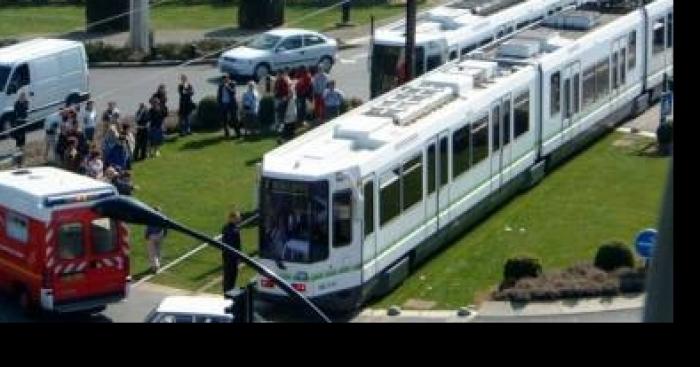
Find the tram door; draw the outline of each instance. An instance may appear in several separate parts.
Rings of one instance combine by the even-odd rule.
[[[626,37],[624,37],[612,42],[610,67],[612,84],[611,91],[611,98],[614,102],[611,104],[612,112],[616,111],[623,103],[618,98],[623,90],[627,78],[626,73],[627,55],[626,44],[627,46]]]
[[[449,206],[449,180],[450,174],[449,170],[451,166],[449,159],[449,148],[450,144],[448,131],[443,131],[438,135],[436,151],[437,151],[437,159],[436,174],[438,179],[437,192],[437,196],[436,200],[437,204],[437,213],[436,217],[437,221],[437,228],[439,229],[445,226],[449,220],[449,213],[447,210]]]
[[[507,180],[505,169],[510,164],[511,156],[511,148],[512,122],[511,113],[512,108],[511,103],[511,94],[507,95],[495,101],[491,106],[491,122],[490,126],[491,136],[491,192],[497,191]]]
[[[366,264],[376,257],[376,226],[378,215],[377,195],[374,195],[377,191],[375,175],[373,174],[365,177],[362,181],[363,209],[364,208],[362,254],[362,263]],[[364,282],[366,276],[364,271],[362,271],[362,282]],[[368,276],[374,275],[374,269],[370,269]]]
[[[562,86],[562,99],[563,103],[562,114],[562,143],[570,140],[575,133],[572,127],[574,118],[580,107],[580,62],[575,62],[563,69],[562,76],[563,81]]]

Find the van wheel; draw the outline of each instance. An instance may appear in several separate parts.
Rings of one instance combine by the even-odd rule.
[[[68,97],[66,100],[66,106],[70,106],[81,103],[80,102],[80,98],[78,95],[74,94],[73,94],[69,96]]]
[[[25,316],[33,317],[38,315],[38,309],[35,303],[31,299],[30,293],[26,288],[22,287],[18,291],[17,295],[18,303],[23,312]]]

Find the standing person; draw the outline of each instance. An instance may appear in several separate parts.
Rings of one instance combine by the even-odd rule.
[[[136,129],[136,133],[134,155],[134,160],[137,161],[145,159],[147,155],[148,143],[149,116],[149,112],[144,103],[140,103],[135,117]]]
[[[62,108],[55,113],[50,115],[46,118],[44,122],[45,140],[45,149],[44,158],[47,163],[53,163],[57,160],[56,157],[56,148],[59,131],[65,112],[66,111]]]
[[[306,108],[307,100],[312,99],[313,95],[312,79],[310,74],[305,66],[302,66],[298,73],[298,79],[295,85],[296,100],[297,110],[297,122],[299,125],[306,120]]]
[[[322,68],[317,67],[313,69],[316,71],[313,77],[312,83],[313,89],[314,111],[314,116],[317,123],[321,122],[325,114],[324,94],[327,88],[328,80],[328,76]]]
[[[71,172],[78,173],[81,165],[82,159],[78,150],[78,142],[77,137],[71,136],[66,139],[66,146],[63,155],[63,168]]]
[[[236,134],[236,137],[240,137],[240,130],[238,124],[238,106],[237,106],[235,86],[228,75],[224,75],[217,91],[217,99],[225,133],[225,137],[230,137],[229,126],[232,126]]]
[[[125,137],[125,139],[128,155],[129,153],[129,161],[133,161],[134,154],[135,150],[135,138],[133,133],[131,130],[131,126],[128,124],[123,124],[122,126],[121,135]]]
[[[282,139],[289,140],[293,139],[295,134],[297,118],[298,117],[297,112],[296,103],[287,103],[287,109],[285,112],[283,124]],[[290,88],[290,100],[295,100],[295,92]]]
[[[147,243],[148,254],[152,272],[156,273],[160,270],[161,262],[161,250],[162,242],[167,235],[167,228],[159,227],[150,225],[146,227],[145,236]],[[162,210],[158,207],[154,209],[159,212]]]
[[[29,107],[29,103],[25,91],[19,93],[18,99],[14,105],[14,117],[13,128],[19,128],[12,133],[12,135],[18,148],[23,154],[26,137],[25,133],[26,129],[23,125],[27,123]],[[22,166],[22,158],[20,158],[19,165]]]
[[[167,92],[166,87],[164,84],[160,84],[157,89],[155,93],[152,95],[151,100],[153,100],[157,99],[159,102],[161,106],[161,108],[165,114],[165,117],[167,117],[169,113],[169,111],[167,105],[168,98],[167,97]]]
[[[83,125],[83,130],[85,134],[86,139],[90,142],[94,142],[94,136],[96,125],[96,112],[94,109],[94,101],[92,100],[87,101],[85,110],[81,113],[80,119]]]
[[[235,288],[238,272],[239,259],[238,256],[226,250],[222,251],[223,273],[223,291],[227,292]],[[229,215],[228,222],[222,229],[222,242],[223,242],[240,251],[241,247],[240,229],[239,226],[241,219],[240,213],[236,211],[232,211]]]
[[[274,89],[274,94],[276,102],[277,118],[277,123],[281,125],[285,123],[285,118],[287,111],[288,105],[291,95],[291,84],[286,70],[279,73],[281,74],[276,78]]]
[[[195,108],[195,105],[192,99],[194,94],[194,90],[192,86],[188,81],[186,75],[182,74],[181,77],[181,82],[178,87],[179,99],[179,108],[178,112],[179,116],[180,131],[180,135],[183,136],[191,134],[191,115]]]
[[[251,81],[248,84],[246,92],[242,96],[242,102],[243,116],[245,127],[248,132],[255,129],[256,130],[258,125],[257,123],[259,104],[260,99],[255,82]]]
[[[130,170],[130,162],[127,144],[125,136],[121,135],[119,138],[118,143],[112,147],[108,154],[105,158],[105,165],[109,167],[113,167],[120,171],[126,170]]]
[[[106,158],[109,154],[113,147],[118,143],[119,133],[116,125],[111,124],[107,130],[104,136],[102,144],[102,156]]]
[[[156,98],[152,100],[152,106],[149,112],[149,139],[150,157],[159,157],[160,153],[159,149],[164,139],[164,121],[167,116],[159,100]]]
[[[108,109],[103,112],[102,117],[102,121],[104,124],[106,129],[108,129],[110,125],[115,125],[118,123],[120,116],[120,112],[115,101],[109,101],[108,104]]]
[[[344,100],[344,94],[339,90],[335,88],[335,81],[331,80],[328,84],[328,88],[324,94],[324,101],[326,113],[324,120],[325,121],[331,120],[339,115],[341,106]]]

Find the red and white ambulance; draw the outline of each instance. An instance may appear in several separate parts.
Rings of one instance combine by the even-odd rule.
[[[96,215],[89,206],[96,200],[118,194],[115,188],[110,184],[55,168],[40,167],[0,172],[0,287],[17,295],[22,306],[29,310],[37,310],[39,305],[44,310],[62,312],[103,310],[107,304],[122,300],[127,296],[130,278],[129,273],[129,259],[128,228],[122,223]]]

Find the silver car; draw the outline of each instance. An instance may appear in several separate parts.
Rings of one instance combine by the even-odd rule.
[[[219,71],[235,76],[252,77],[259,81],[271,73],[288,68],[293,69],[303,66],[309,67],[316,66],[323,68],[326,72],[330,71],[336,59],[338,48],[337,41],[317,32],[299,29],[277,29],[263,33],[244,45],[237,47],[222,54],[218,62]]]

